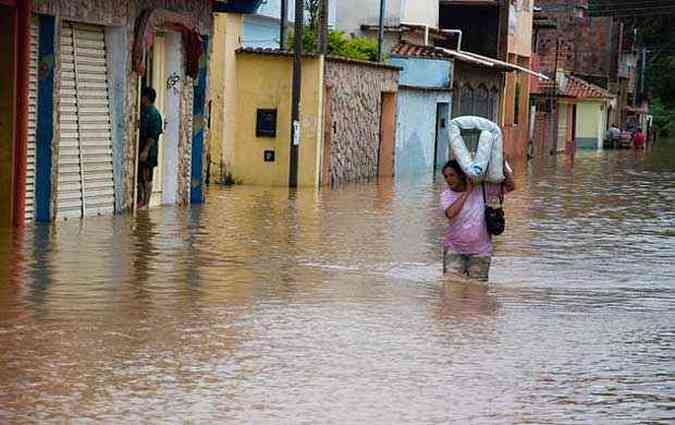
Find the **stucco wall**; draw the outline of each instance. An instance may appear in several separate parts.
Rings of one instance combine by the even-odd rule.
[[[243,47],[266,48],[279,48],[280,30],[279,21],[262,16],[253,15],[245,17],[241,35],[241,43]]]
[[[576,136],[577,148],[588,148],[592,149],[601,148],[606,126],[606,116],[603,102],[590,102],[581,102],[577,103],[576,118]]]
[[[331,99],[329,99],[333,122],[327,124],[333,127],[331,162],[331,183],[335,184],[371,178],[377,176],[381,105],[381,92],[397,92],[399,74],[398,69],[333,60],[329,59],[326,63],[326,83],[332,87]]]
[[[399,84],[404,85],[433,88],[451,88],[451,77],[453,74],[453,62],[446,60],[424,59],[420,58],[392,57],[389,61],[390,64],[401,67],[400,78]]]
[[[209,147],[209,166],[211,181],[221,182],[231,170],[233,145],[235,137],[236,123],[230,118],[237,115],[238,107],[238,97],[237,62],[236,49],[240,47],[240,37],[242,25],[242,16],[237,14],[215,14],[214,19],[213,53],[210,64],[211,126],[210,136],[207,143]]]
[[[440,102],[448,105],[447,113],[452,101],[451,93],[447,91],[441,91],[421,90],[401,87],[398,93],[398,113],[396,137],[395,172],[397,176],[414,174],[426,172],[433,168],[436,145],[437,117],[437,107]],[[448,139],[439,141],[439,148],[447,149]],[[447,128],[448,115],[444,117]]]
[[[235,141],[233,145],[232,166],[232,176],[244,184],[278,186],[287,186],[289,182],[291,123],[292,67],[292,57],[284,55],[266,55],[246,53],[239,53],[237,57],[237,70],[239,91]],[[318,186],[321,133],[321,103],[323,99],[322,81],[323,75],[321,58],[303,58],[302,76],[301,113],[301,135],[299,155],[298,185],[303,186]],[[256,115],[258,109],[277,109],[276,137],[256,137]],[[264,153],[267,149],[275,152],[275,162],[264,162]]]

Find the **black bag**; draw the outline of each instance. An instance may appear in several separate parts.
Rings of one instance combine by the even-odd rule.
[[[495,236],[501,235],[505,229],[505,217],[503,207],[503,186],[500,184],[500,191],[499,200],[500,202],[499,207],[494,208],[488,205],[485,187],[485,185],[481,184],[483,193],[483,197],[485,205],[485,219],[488,233]]]

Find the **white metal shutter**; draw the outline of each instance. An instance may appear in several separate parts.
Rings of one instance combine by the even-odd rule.
[[[26,221],[32,221],[35,216],[35,186],[36,164],[36,141],[38,97],[38,65],[39,33],[39,25],[37,20],[33,19],[31,27],[30,60],[29,87],[29,103],[28,126],[28,132],[26,156],[27,156],[26,183],[25,216]]]
[[[65,23],[61,33],[61,87],[59,96],[60,130],[57,201],[56,212],[57,217],[62,218],[101,214],[112,214],[114,210],[114,195],[113,164],[111,140],[111,122],[104,32],[102,28]]]

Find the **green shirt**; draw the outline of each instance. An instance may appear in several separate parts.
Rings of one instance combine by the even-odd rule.
[[[153,168],[158,165],[158,149],[159,137],[163,131],[163,121],[160,113],[154,105],[150,105],[142,110],[140,124],[140,152],[143,152],[148,143],[148,139],[153,139],[155,142],[150,149],[146,163]]]

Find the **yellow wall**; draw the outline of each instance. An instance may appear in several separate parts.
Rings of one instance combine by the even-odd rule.
[[[252,54],[246,53],[237,55],[237,72],[239,84],[238,110],[235,116],[236,130],[232,164],[233,177],[245,184],[279,186],[287,186],[289,181],[289,169],[292,74],[292,57]],[[320,166],[323,90],[323,59],[315,58],[304,58],[302,70],[301,123],[301,139],[299,153],[299,163],[298,182],[300,186],[318,186]],[[264,137],[256,138],[256,118],[258,109],[277,109],[277,130],[275,138]],[[275,150],[275,162],[264,162],[264,150]]]
[[[5,227],[11,225],[12,202],[13,130],[14,108],[14,52],[13,15],[8,7],[0,6],[0,52],[0,72],[2,76],[0,80],[0,227]]]
[[[576,138],[597,138],[598,132],[601,102],[581,102],[577,104],[576,125]]]
[[[209,70],[209,79],[211,98],[211,127],[208,140],[210,156],[210,173],[212,181],[221,181],[230,169],[232,162],[233,149],[236,127],[234,119],[238,105],[236,51],[240,46],[240,42],[243,14],[214,14],[213,50]]]

